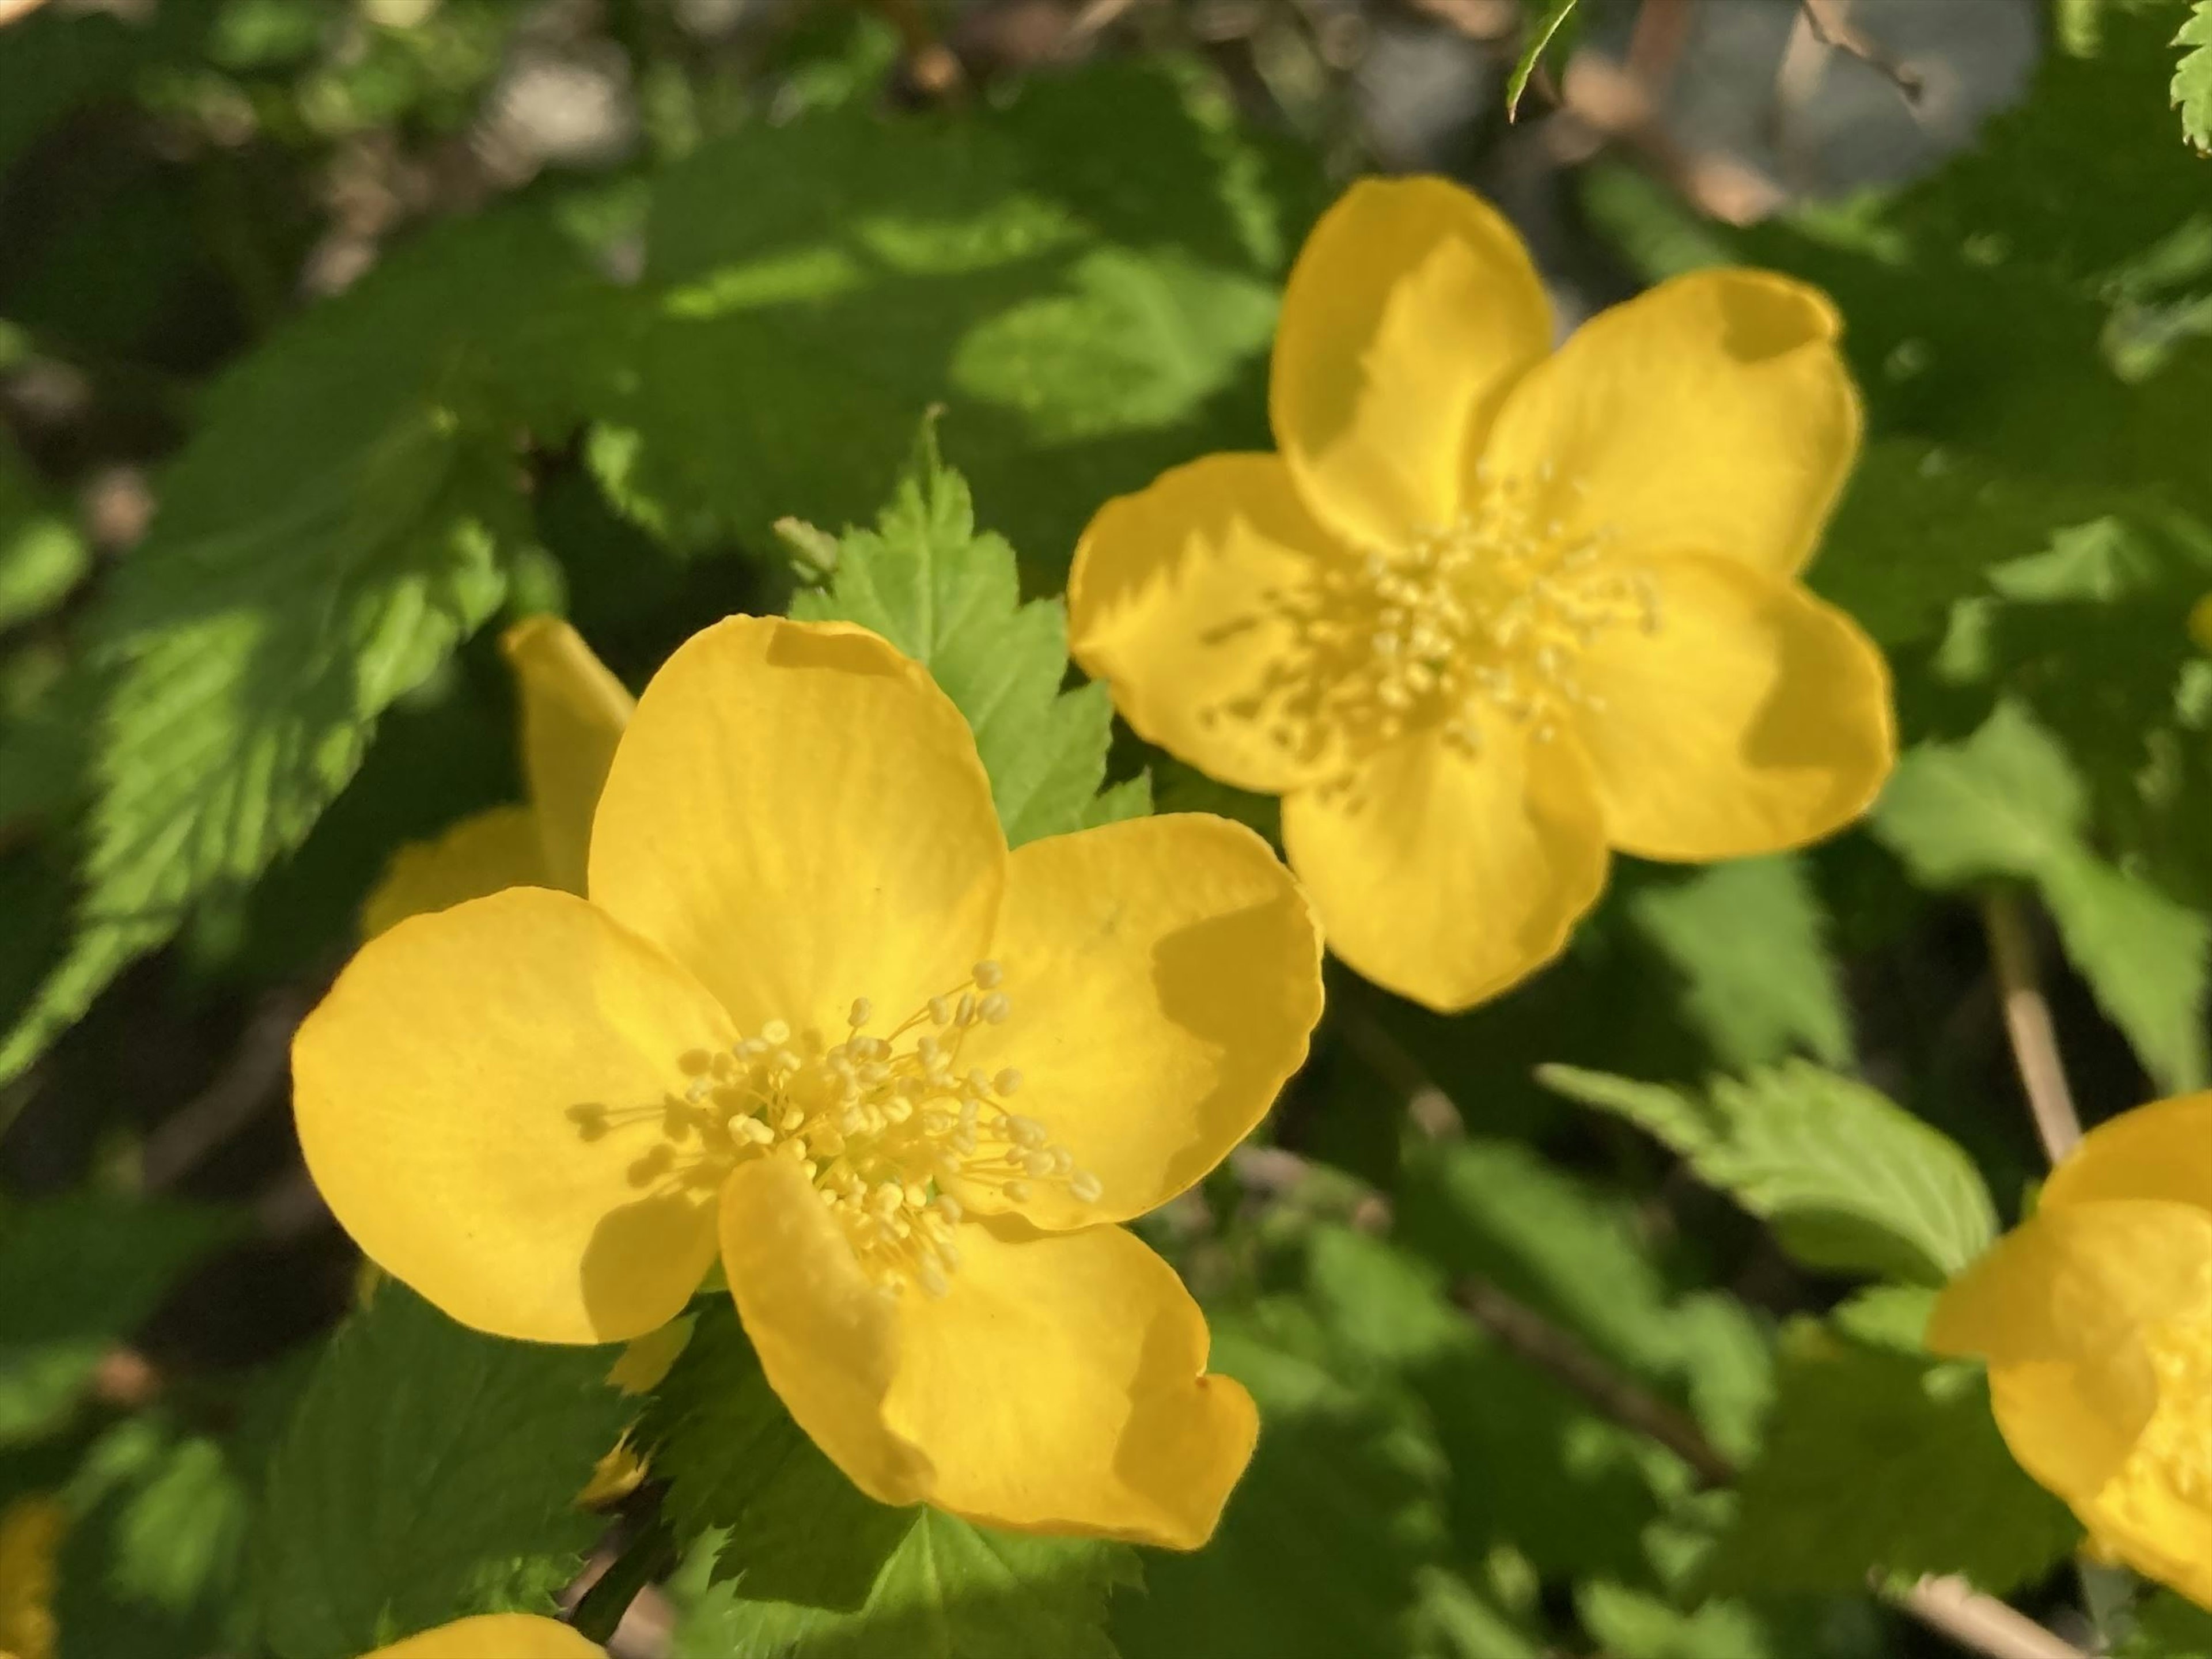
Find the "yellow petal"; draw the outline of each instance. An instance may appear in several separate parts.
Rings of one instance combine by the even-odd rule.
[[[1441,178],[1415,178],[1356,183],[1316,225],[1288,279],[1272,363],[1270,414],[1278,444],[1315,511],[1362,549],[1396,547],[1412,530],[1450,524],[1462,511],[1465,455],[1480,441],[1510,386],[1551,348],[1550,307],[1525,248],[1509,223],[1481,200]]]
[[[334,1214],[370,1258],[461,1322],[505,1336],[587,1344],[639,1336],[676,1316],[714,1258],[712,1195],[684,1180],[685,1146],[668,1141],[663,1110],[707,1054],[734,1039],[728,1019],[693,978],[665,955],[574,896],[526,887],[406,921],[363,948],[298,1032],[293,1051],[295,1118],[308,1168]]]
[[[1623,624],[1598,632],[1581,658],[1577,678],[1593,703],[1577,715],[1613,846],[1655,859],[1711,860],[1781,850],[1820,838],[1860,815],[1877,794],[1894,761],[1895,738],[1888,675],[1881,654],[1848,617],[1793,585],[1772,581],[1724,558],[1683,556],[1649,562],[1659,611],[1655,631]]]
[[[1141,1215],[1198,1181],[1254,1127],[1299,1064],[1322,1006],[1319,936],[1303,896],[1263,840],[1243,826],[1201,814],[1142,818],[1031,843],[1014,852],[994,954],[1013,1011],[1005,1024],[977,1028],[964,1055],[994,1076],[1012,1066],[1023,1077],[1012,1108],[1040,1121],[1103,1186],[1100,1201],[1085,1206],[1055,1186],[1040,1185],[1018,1210],[1037,1225],[1063,1228]],[[994,1194],[978,1189],[969,1207],[992,1208]]]
[[[2157,1199],[2212,1210],[2212,1093],[2199,1093],[2148,1104],[2122,1114],[2090,1131],[2045,1183],[2039,1200],[2041,1208],[2119,1199]]]
[[[959,984],[987,946],[1003,884],[1006,849],[967,723],[922,669],[860,628],[738,617],[710,627],[679,648],[648,684],[614,761],[593,826],[590,885],[592,900],[684,962],[750,1032],[771,1019],[840,1030],[851,1001],[865,995],[895,1024],[928,996]]]
[[[2143,1332],[2161,1322],[2212,1310],[2212,1214],[2177,1204],[2132,1200],[2073,1205],[2044,1212],[2003,1239],[1950,1285],[1938,1299],[1926,1337],[1933,1351],[1987,1359],[1997,1421],[2018,1461],[2043,1484],[2077,1504],[2099,1491],[2124,1461],[2157,1402],[2156,1385],[2141,1344]]]
[[[1319,916],[1330,949],[1366,978],[1441,1012],[1462,1010],[1519,981],[1555,956],[1602,889],[1608,857],[1583,761],[1567,736],[1536,743],[1522,726],[1500,719],[1484,726],[1480,753],[1469,757],[1429,732],[1410,735],[1369,762],[1344,788],[1292,794],[1283,804],[1283,836],[1288,855]]]
[[[568,623],[556,618],[537,616],[507,629],[501,644],[516,676],[520,696],[523,766],[552,884],[579,894],[585,890],[589,841],[594,810],[620,738],[635,706],[634,699]]]
[[[53,1608],[59,1555],[68,1522],[68,1510],[58,1498],[33,1492],[14,1498],[0,1509],[0,1649],[19,1659],[52,1659],[58,1633]]]
[[[1322,776],[1334,763],[1330,732],[1311,714],[1301,629],[1292,612],[1310,604],[1318,574],[1348,556],[1302,504],[1279,457],[1223,453],[1168,471],[1142,492],[1110,500],[1093,519],[1079,544],[1067,591],[1072,652],[1090,675],[1109,682],[1119,712],[1140,735],[1220,780],[1243,788],[1279,793]]]
[[[1824,294],[1784,277],[1757,270],[1720,269],[1676,277],[1589,321],[1512,392],[1480,457],[1495,474],[1534,489],[1537,511],[1573,537],[1604,532],[1642,553],[1706,551],[1726,555],[1776,578],[1795,574],[1807,563],[1856,455],[1863,423],[1858,398],[1835,343],[1842,322]]]
[[[1195,1549],[1207,1540],[1254,1448],[1258,1418],[1249,1395],[1233,1379],[1206,1374],[1209,1338],[1201,1313],[1170,1267],[1130,1233],[1114,1226],[1041,1235],[1011,1219],[963,1224],[955,1233],[962,1260],[945,1297],[903,1298],[896,1376],[884,1407],[890,1425],[927,1455],[937,1469],[931,1503],[982,1524],[1033,1531],[1113,1536],[1177,1549]]]
[[[365,1659],[605,1659],[605,1651],[569,1626],[553,1620],[528,1614],[499,1613],[464,1619],[379,1649]]]
[[[535,815],[526,807],[509,806],[491,809],[459,820],[433,842],[411,843],[400,847],[362,907],[361,926],[363,939],[374,938],[408,916],[434,912],[513,886],[544,886],[548,880]]]
[[[772,1155],[740,1165],[724,1185],[720,1212],[720,1254],[733,1299],[769,1383],[809,1437],[861,1490],[885,1504],[905,1505],[928,1497],[934,1476],[928,1457],[886,1425],[883,1408],[899,1360],[899,1308],[863,1275],[845,1232],[793,1160]]]

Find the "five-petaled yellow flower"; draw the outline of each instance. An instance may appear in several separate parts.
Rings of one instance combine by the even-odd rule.
[[[521,715],[521,747],[528,804],[491,808],[461,820],[433,842],[402,848],[362,907],[362,932],[372,939],[403,919],[519,885],[549,886],[579,894],[585,890],[588,839],[596,802],[635,701],[568,623],[549,617],[534,617],[509,627],[500,642],[515,675]]]
[[[605,1650],[563,1623],[540,1616],[509,1613],[482,1615],[454,1621],[379,1649],[364,1659],[605,1659]]]
[[[1936,1351],[1986,1359],[1996,1421],[2021,1468],[2072,1507],[2099,1550],[2212,1607],[2212,1093],[2142,1106],[2094,1129],[2051,1176],[2033,1218],[2008,1236],[1944,1291],[1927,1338]]]
[[[1319,222],[1290,276],[1272,364],[1271,420],[1279,453],[1208,456],[1102,508],[1079,544],[1068,594],[1075,653],[1140,734],[1229,784],[1283,795],[1282,840],[1338,954],[1365,976],[1437,1009],[1456,1010],[1502,990],[1553,957],[1602,889],[1610,848],[1651,859],[1706,860],[1773,851],[1821,837],[1863,810],[1891,768],[1894,744],[1886,665],[1856,626],[1796,584],[1854,459],[1862,421],[1825,297],[1779,275],[1709,270],[1669,282],[1588,322],[1554,354],[1550,307],[1525,250],[1500,216],[1452,184],[1422,179],[1358,184]]]
[[[994,1526],[1107,1534],[1188,1548],[1204,1541],[1252,1449],[1256,1418],[1242,1388],[1207,1373],[1205,1322],[1171,1269],[1121,1225],[1195,1182],[1253,1127],[1302,1059],[1322,1003],[1317,932],[1293,880],[1255,835],[1203,815],[1147,817],[1006,848],[968,725],[922,670],[865,629],[736,617],[689,641],[647,687],[615,753],[589,833],[587,896],[520,887],[403,921],[365,945],[299,1033],[294,1050],[295,1115],[308,1165],[334,1212],[374,1261],[466,1324],[514,1337],[582,1344],[635,1337],[676,1315],[717,1256],[769,1379],[799,1424],[861,1489],[891,1504],[923,1502]]]

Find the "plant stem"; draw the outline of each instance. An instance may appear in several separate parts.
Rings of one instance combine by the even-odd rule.
[[[2042,1146],[2051,1164],[2057,1165],[2081,1140],[2082,1132],[2058,1049],[2048,1006],[2039,980],[2033,941],[2024,908],[2016,891],[1998,888],[1984,895],[1982,912],[2014,1061]]]
[[[678,1554],[673,1538],[657,1512],[588,1588],[568,1614],[568,1621],[582,1636],[603,1644],[611,1640],[637,1595],[649,1583],[675,1569]]]

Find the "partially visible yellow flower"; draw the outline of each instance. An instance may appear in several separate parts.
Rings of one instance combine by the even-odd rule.
[[[2212,653],[2212,594],[2206,594],[2195,603],[2187,615],[2186,627],[2190,638],[2200,651]]]
[[[2071,1506],[2099,1551],[2212,1607],[2212,1093],[2145,1105],[2094,1130],[2050,1177],[2034,1215],[1950,1285],[1937,1304],[1927,1340],[1939,1352],[1986,1359],[1996,1421],[2021,1468]]]
[[[1006,848],[969,726],[923,671],[864,629],[735,617],[693,638],[654,677],[620,743],[591,828],[588,896],[519,888],[406,921],[364,946],[295,1041],[295,1110],[307,1162],[334,1213],[372,1258],[459,1321],[514,1338],[586,1344],[636,1337],[676,1316],[717,1256],[769,1380],[799,1423],[860,1487],[886,1504],[927,1503],[990,1525],[1194,1547],[1210,1534],[1257,1431],[1251,1400],[1232,1380],[1207,1375],[1205,1321],[1172,1270],[1120,1224],[1190,1187],[1254,1127],[1303,1057],[1322,1002],[1317,934],[1291,876],[1249,830],[1204,815],[1152,817]]]
[[[1603,887],[1610,848],[1662,860],[1708,860],[1774,851],[1824,836],[1865,809],[1893,763],[1894,743],[1887,665],[1857,627],[1797,583],[1856,453],[1862,416],[1835,343],[1841,324],[1823,295],[1778,275],[1708,270],[1673,280],[1588,322],[1553,354],[1551,311],[1526,251],[1500,216],[1453,184],[1420,179],[1358,184],[1320,221],[1290,276],[1272,363],[1271,421],[1279,453],[1211,455],[1101,509],[1079,544],[1068,592],[1074,653],[1140,734],[1228,784],[1283,796],[1282,839],[1337,953],[1365,976],[1442,1011],[1470,1006],[1552,958]]]
[[[568,1626],[553,1620],[532,1614],[479,1615],[442,1626],[376,1650],[363,1659],[606,1659],[605,1650]]]
[[[516,677],[521,710],[521,750],[529,803],[494,808],[460,820],[434,841],[402,848],[362,908],[362,934],[371,939],[409,915],[434,911],[511,886],[550,886],[580,894],[584,890],[590,828],[599,791],[635,701],[568,623],[546,616],[516,623],[502,637],[501,645]]]
[[[58,1632],[52,1607],[56,1588],[58,1558],[67,1516],[58,1498],[34,1494],[15,1499],[0,1512],[0,1659],[53,1659]]]

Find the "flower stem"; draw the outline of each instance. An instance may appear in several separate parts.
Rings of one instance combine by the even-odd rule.
[[[1983,896],[1982,915],[2002,998],[2004,1018],[2014,1061],[2044,1151],[2054,1167],[2068,1156],[2081,1139],[2082,1132],[2058,1049],[2049,1008],[2039,983],[2033,940],[2019,894],[2008,889],[1993,889]]]
[[[673,1536],[656,1513],[589,1586],[568,1615],[570,1625],[590,1640],[605,1644],[611,1639],[633,1601],[645,1587],[675,1569],[678,1554]]]

